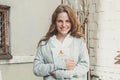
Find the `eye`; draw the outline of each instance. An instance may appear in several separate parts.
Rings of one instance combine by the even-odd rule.
[[[65,21],[70,23],[70,20],[67,20]]]
[[[57,22],[62,22],[62,20],[57,20]]]

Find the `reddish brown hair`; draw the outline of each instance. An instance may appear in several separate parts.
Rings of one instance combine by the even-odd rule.
[[[81,29],[81,26],[78,19],[76,14],[74,10],[68,5],[67,5],[62,4],[58,6],[54,12],[52,16],[52,20],[50,21],[52,21],[49,29],[45,36],[45,38],[41,39],[39,43],[42,41],[48,41],[51,36],[52,38],[52,36],[57,34],[57,30],[55,24],[56,24],[56,20],[59,13],[66,12],[67,13],[71,23],[71,30],[68,32],[72,33],[70,35],[74,37],[81,38],[79,37],[84,37],[84,35],[82,33],[80,29]]]

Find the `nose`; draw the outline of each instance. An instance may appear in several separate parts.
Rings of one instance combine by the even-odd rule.
[[[63,22],[62,26],[65,26],[66,24],[67,23]]]

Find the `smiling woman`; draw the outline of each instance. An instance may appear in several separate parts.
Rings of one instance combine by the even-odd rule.
[[[67,5],[62,4],[57,7],[52,16],[52,22],[48,31],[46,34],[45,38],[41,39],[39,43],[37,48],[37,52],[36,56],[34,60],[34,64],[33,68],[34,74],[38,76],[42,76],[44,79],[45,80],[87,80],[87,73],[89,69],[89,59],[88,52],[84,38],[83,34],[80,31],[78,27],[81,27],[78,19],[75,12],[71,7]]]

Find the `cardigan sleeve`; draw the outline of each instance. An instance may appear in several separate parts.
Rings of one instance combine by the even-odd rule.
[[[78,62],[75,68],[74,69],[74,74],[73,75],[77,77],[79,77],[83,75],[86,75],[89,70],[89,58],[88,51],[85,41],[84,42],[82,38],[81,40],[80,49],[79,48],[80,53]]]
[[[35,57],[33,65],[33,71],[36,76],[45,76],[50,75],[49,72],[54,71],[54,65],[52,64],[44,64],[44,58],[43,60],[42,52],[40,47],[38,47],[36,56]]]
[[[41,76],[41,77],[50,75],[51,72],[59,69],[65,69],[65,63],[64,65],[61,61],[61,65],[60,63],[56,64],[52,63],[45,63],[44,60],[44,56],[43,58],[44,53],[42,51],[42,47],[38,47],[36,55],[34,60],[33,67],[33,71],[36,76]]]
[[[87,75],[87,73],[89,69],[89,58],[88,51],[86,45],[86,43],[82,40],[80,45],[80,49],[79,52],[80,50],[79,59],[74,69],[75,70],[57,70],[56,73],[56,78],[69,78],[76,77],[80,77],[84,75]]]

